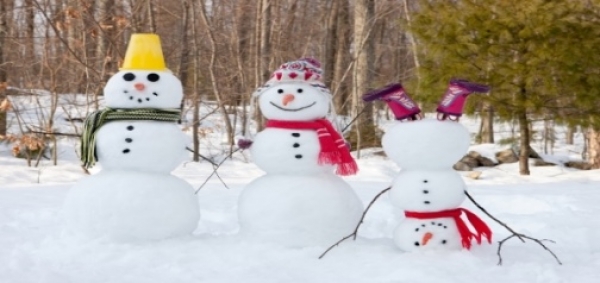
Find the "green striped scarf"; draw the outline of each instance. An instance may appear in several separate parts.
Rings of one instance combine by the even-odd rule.
[[[96,160],[95,145],[96,133],[99,128],[107,122],[121,120],[142,120],[161,121],[176,122],[180,120],[181,116],[181,109],[153,109],[149,108],[129,109],[119,109],[105,108],[105,109],[94,112],[87,117],[85,121],[81,138],[81,159],[84,168],[89,168],[93,166]]]

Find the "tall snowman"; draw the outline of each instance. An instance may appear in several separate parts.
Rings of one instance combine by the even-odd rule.
[[[253,160],[266,174],[256,179],[245,187],[239,199],[238,212],[242,234],[289,246],[327,245],[352,231],[361,217],[363,206],[352,188],[342,179],[336,175],[351,175],[356,173],[358,168],[343,138],[326,118],[331,108],[331,95],[328,89],[321,81],[322,72],[319,62],[311,58],[304,58],[296,61],[288,62],[275,71],[269,81],[255,92],[260,110],[267,120],[264,130],[258,133],[252,142],[250,150]]]
[[[190,184],[170,174],[186,158],[186,146],[189,140],[177,125],[181,113],[179,109],[183,94],[181,82],[166,68],[159,37],[154,34],[133,34],[130,41],[122,68],[108,81],[104,89],[105,108],[90,115],[85,122],[82,139],[81,153],[83,165],[88,168],[94,165],[96,160],[100,163],[102,171],[83,179],[74,185],[68,193],[64,206],[67,229],[91,237],[104,237],[120,241],[151,240],[161,239],[189,234],[195,229],[199,220],[198,201]]]
[[[464,104],[468,95],[474,92],[488,92],[488,87],[461,80],[452,80],[437,109],[439,119],[422,119],[419,107],[407,94],[401,84],[393,84],[365,95],[364,101],[381,100],[386,102],[399,122],[386,131],[382,139],[382,146],[387,155],[400,166],[401,170],[393,182],[390,192],[391,201],[398,208],[404,211],[405,218],[394,231],[394,242],[399,248],[405,251],[440,249],[450,250],[463,248],[470,249],[473,240],[480,244],[483,236],[491,242],[491,231],[483,221],[470,211],[459,207],[465,199],[466,186],[460,175],[452,167],[468,150],[470,143],[469,131],[457,122],[462,113]],[[466,224],[465,219],[469,222],[474,232]]]

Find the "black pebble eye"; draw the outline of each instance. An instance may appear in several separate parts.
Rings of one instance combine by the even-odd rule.
[[[132,73],[127,73],[123,75],[123,79],[126,81],[133,81],[135,79],[135,75]]]
[[[423,183],[428,183],[428,180],[423,180]]]
[[[278,91],[276,91],[280,94],[284,93],[284,90],[282,89],[278,89]]]
[[[303,89],[299,89],[298,88],[297,93],[302,93],[303,91]]]
[[[158,81],[160,77],[159,76],[159,75],[154,73],[150,73],[147,77],[148,81],[153,82],[154,82]]]

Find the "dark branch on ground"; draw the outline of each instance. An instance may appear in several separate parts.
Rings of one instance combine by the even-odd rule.
[[[542,242],[547,242],[556,243],[552,240],[548,239],[539,239],[517,232],[505,223],[501,221],[492,215],[484,208],[478,203],[474,199],[469,193],[465,191],[465,194],[472,203],[494,221],[502,226],[512,234],[498,242],[499,243],[497,253],[499,260],[497,265],[502,265],[503,259],[501,254],[501,250],[504,243],[511,239],[515,237],[519,239],[525,244],[525,239],[530,240],[538,244],[552,255],[559,265],[562,265],[562,263],[554,252]]]
[[[331,246],[326,250],[319,256],[319,259],[321,259],[331,250],[335,247],[342,243],[344,241],[350,238],[353,238],[353,240],[356,240],[357,234],[360,227],[363,222],[365,217],[367,213],[371,207],[379,197],[391,189],[391,186],[379,192],[374,198],[373,198],[364,211],[359,222],[352,233],[344,237]]]
[[[214,162],[212,162],[213,166],[213,171],[205,180],[194,193],[196,194],[203,188],[213,175],[216,175],[223,185],[228,189],[230,189],[229,188],[219,175],[217,171],[222,164],[227,160],[235,153],[241,150],[241,147],[237,149],[232,151],[216,165]]]

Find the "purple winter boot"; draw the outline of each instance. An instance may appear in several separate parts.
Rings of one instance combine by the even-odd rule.
[[[456,79],[452,79],[449,84],[448,88],[443,97],[436,110],[438,113],[437,118],[440,120],[450,119],[451,120],[457,121],[463,113],[463,109],[468,95],[475,92],[478,93],[484,93],[488,92],[490,88],[486,85],[473,83],[466,80]]]
[[[392,111],[395,117],[395,119],[401,121],[406,119],[413,120],[418,120],[422,118],[420,114],[421,111],[417,104],[409,97],[400,83],[393,83],[382,88],[371,91],[363,96],[363,100],[367,102],[377,100],[381,100],[386,102],[388,106]]]

